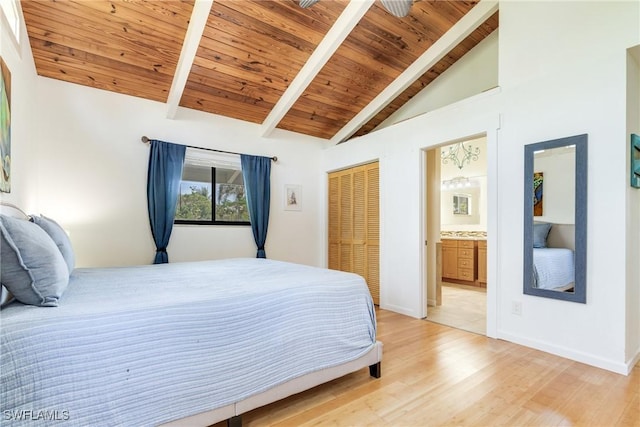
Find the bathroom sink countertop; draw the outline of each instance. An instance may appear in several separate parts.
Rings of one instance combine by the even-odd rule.
[[[468,240],[486,240],[487,236],[486,237],[486,232],[480,231],[442,231],[441,234],[441,239],[445,239]]]

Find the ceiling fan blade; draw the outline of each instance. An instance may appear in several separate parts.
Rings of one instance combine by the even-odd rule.
[[[381,0],[381,2],[388,12],[395,16],[400,18],[408,15],[410,11],[412,4],[413,0]]]
[[[320,0],[299,0],[299,6],[303,8],[307,8],[313,5],[319,1]]]

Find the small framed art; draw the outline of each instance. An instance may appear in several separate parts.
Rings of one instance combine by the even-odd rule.
[[[284,197],[285,195],[284,206],[284,210],[295,211],[302,211],[302,186],[298,185],[290,185],[286,184],[285,186]]]

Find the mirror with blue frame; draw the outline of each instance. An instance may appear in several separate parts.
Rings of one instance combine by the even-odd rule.
[[[582,303],[586,303],[586,236],[587,206],[587,134],[579,135],[525,145],[524,172],[524,294],[538,296]]]

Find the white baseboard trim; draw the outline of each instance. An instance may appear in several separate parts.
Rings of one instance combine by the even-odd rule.
[[[498,331],[498,338],[521,345],[542,351],[592,366],[627,376],[633,366],[629,363],[618,362],[571,349],[563,346],[554,345],[544,341],[534,340],[506,333],[502,331]]]
[[[420,314],[416,312],[416,311],[409,308],[395,305],[391,304],[383,304],[381,301],[380,306],[380,308],[386,310],[392,311],[401,314],[419,319],[421,318]]]
[[[636,349],[635,355],[631,360],[627,362],[627,372],[630,373],[634,367],[640,360],[640,348]]]

